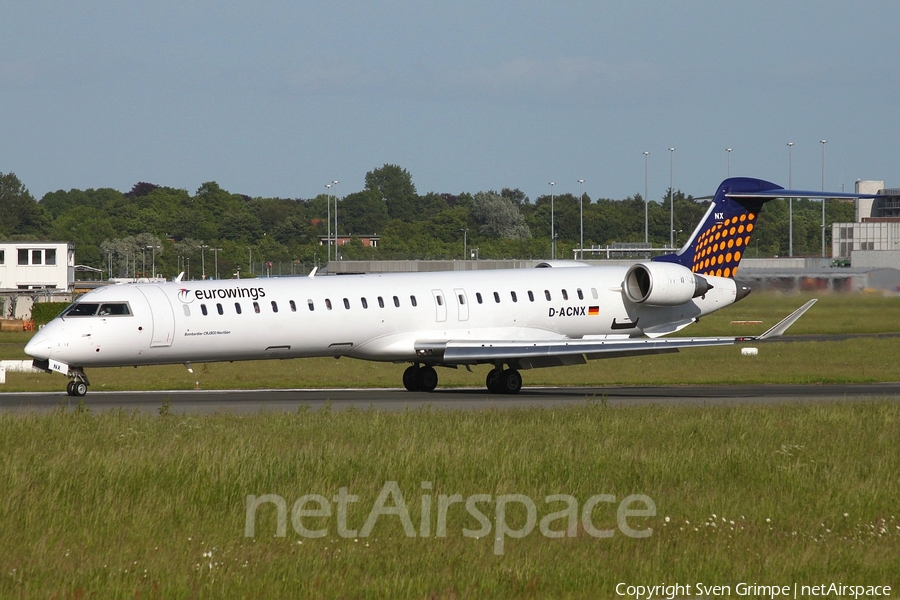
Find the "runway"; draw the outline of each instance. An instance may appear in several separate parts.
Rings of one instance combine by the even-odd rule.
[[[579,387],[552,388],[526,387],[517,395],[495,395],[480,389],[439,389],[431,393],[408,392],[401,389],[319,389],[131,392],[90,392],[83,398],[71,398],[63,392],[46,393],[42,392],[0,394],[0,412],[46,412],[64,407],[73,408],[83,401],[83,406],[93,411],[123,410],[157,414],[165,402],[172,413],[197,415],[224,412],[235,414],[250,414],[266,411],[320,410],[326,405],[335,410],[349,409],[394,411],[427,409],[452,410],[501,409],[534,407],[553,408],[594,402],[612,406],[666,405],[727,405],[796,402],[826,402],[880,399],[900,400],[900,383],[872,384],[667,386]]]

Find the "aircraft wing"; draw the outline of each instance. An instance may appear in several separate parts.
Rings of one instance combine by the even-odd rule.
[[[814,299],[808,302],[771,328],[759,336],[723,337],[628,338],[608,339],[573,339],[522,341],[455,340],[445,341],[421,341],[416,343],[417,353],[424,359],[433,358],[444,364],[471,364],[500,361],[517,361],[519,368],[530,368],[577,364],[593,359],[676,352],[683,348],[732,345],[739,342],[749,342],[768,339],[781,335],[815,303]]]

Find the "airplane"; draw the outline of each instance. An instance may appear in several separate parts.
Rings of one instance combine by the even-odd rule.
[[[535,368],[581,364],[593,359],[676,352],[683,348],[727,345],[779,336],[814,304],[812,299],[763,334],[755,337],[664,337],[746,297],[752,290],[735,278],[764,203],[778,197],[853,197],[857,195],[789,190],[760,179],[737,177],[723,180],[701,222],[680,250],[629,266],[593,266],[572,261],[551,261],[537,266],[549,268],[327,276],[253,279],[143,283],[104,286],[83,295],[34,335],[24,348],[36,368],[68,376],[67,395],[85,396],[89,383],[85,368],[152,365],[211,362],[332,356],[410,364],[401,377],[406,390],[431,392],[439,385],[436,367],[467,368],[485,363],[493,366],[485,380],[490,393],[519,393],[523,382],[520,371]]]

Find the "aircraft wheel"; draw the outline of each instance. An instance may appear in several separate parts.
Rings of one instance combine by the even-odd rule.
[[[75,396],[76,395],[74,390],[75,382],[76,381],[69,381],[66,388],[67,392],[67,395],[71,396]]]
[[[487,374],[486,381],[486,386],[489,392],[494,393],[501,393],[501,376],[502,370],[498,368],[494,368]]]
[[[84,382],[78,381],[73,383],[72,389],[73,391],[73,396],[82,397],[86,395],[87,390],[87,386]]]
[[[499,377],[499,382],[502,393],[511,394],[515,394],[519,392],[522,386],[522,378],[519,372],[514,369],[509,369],[502,372]]]
[[[420,391],[422,388],[422,383],[421,370],[417,365],[412,365],[405,370],[403,376],[403,384],[407,391]]]
[[[437,387],[438,381],[438,374],[432,366],[421,367],[420,374],[420,388],[422,391],[431,392]]]

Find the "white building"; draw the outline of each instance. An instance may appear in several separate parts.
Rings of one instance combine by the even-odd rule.
[[[856,201],[856,223],[833,223],[832,228],[832,256],[836,258],[850,258],[853,267],[888,268],[900,268],[900,189],[885,189],[883,181],[856,181],[856,194],[876,194],[882,197],[870,199],[860,199]]]
[[[60,243],[40,242],[36,243],[16,242],[0,243],[0,289],[37,290],[51,289],[68,290],[70,283],[74,281],[74,246],[68,243]]]

